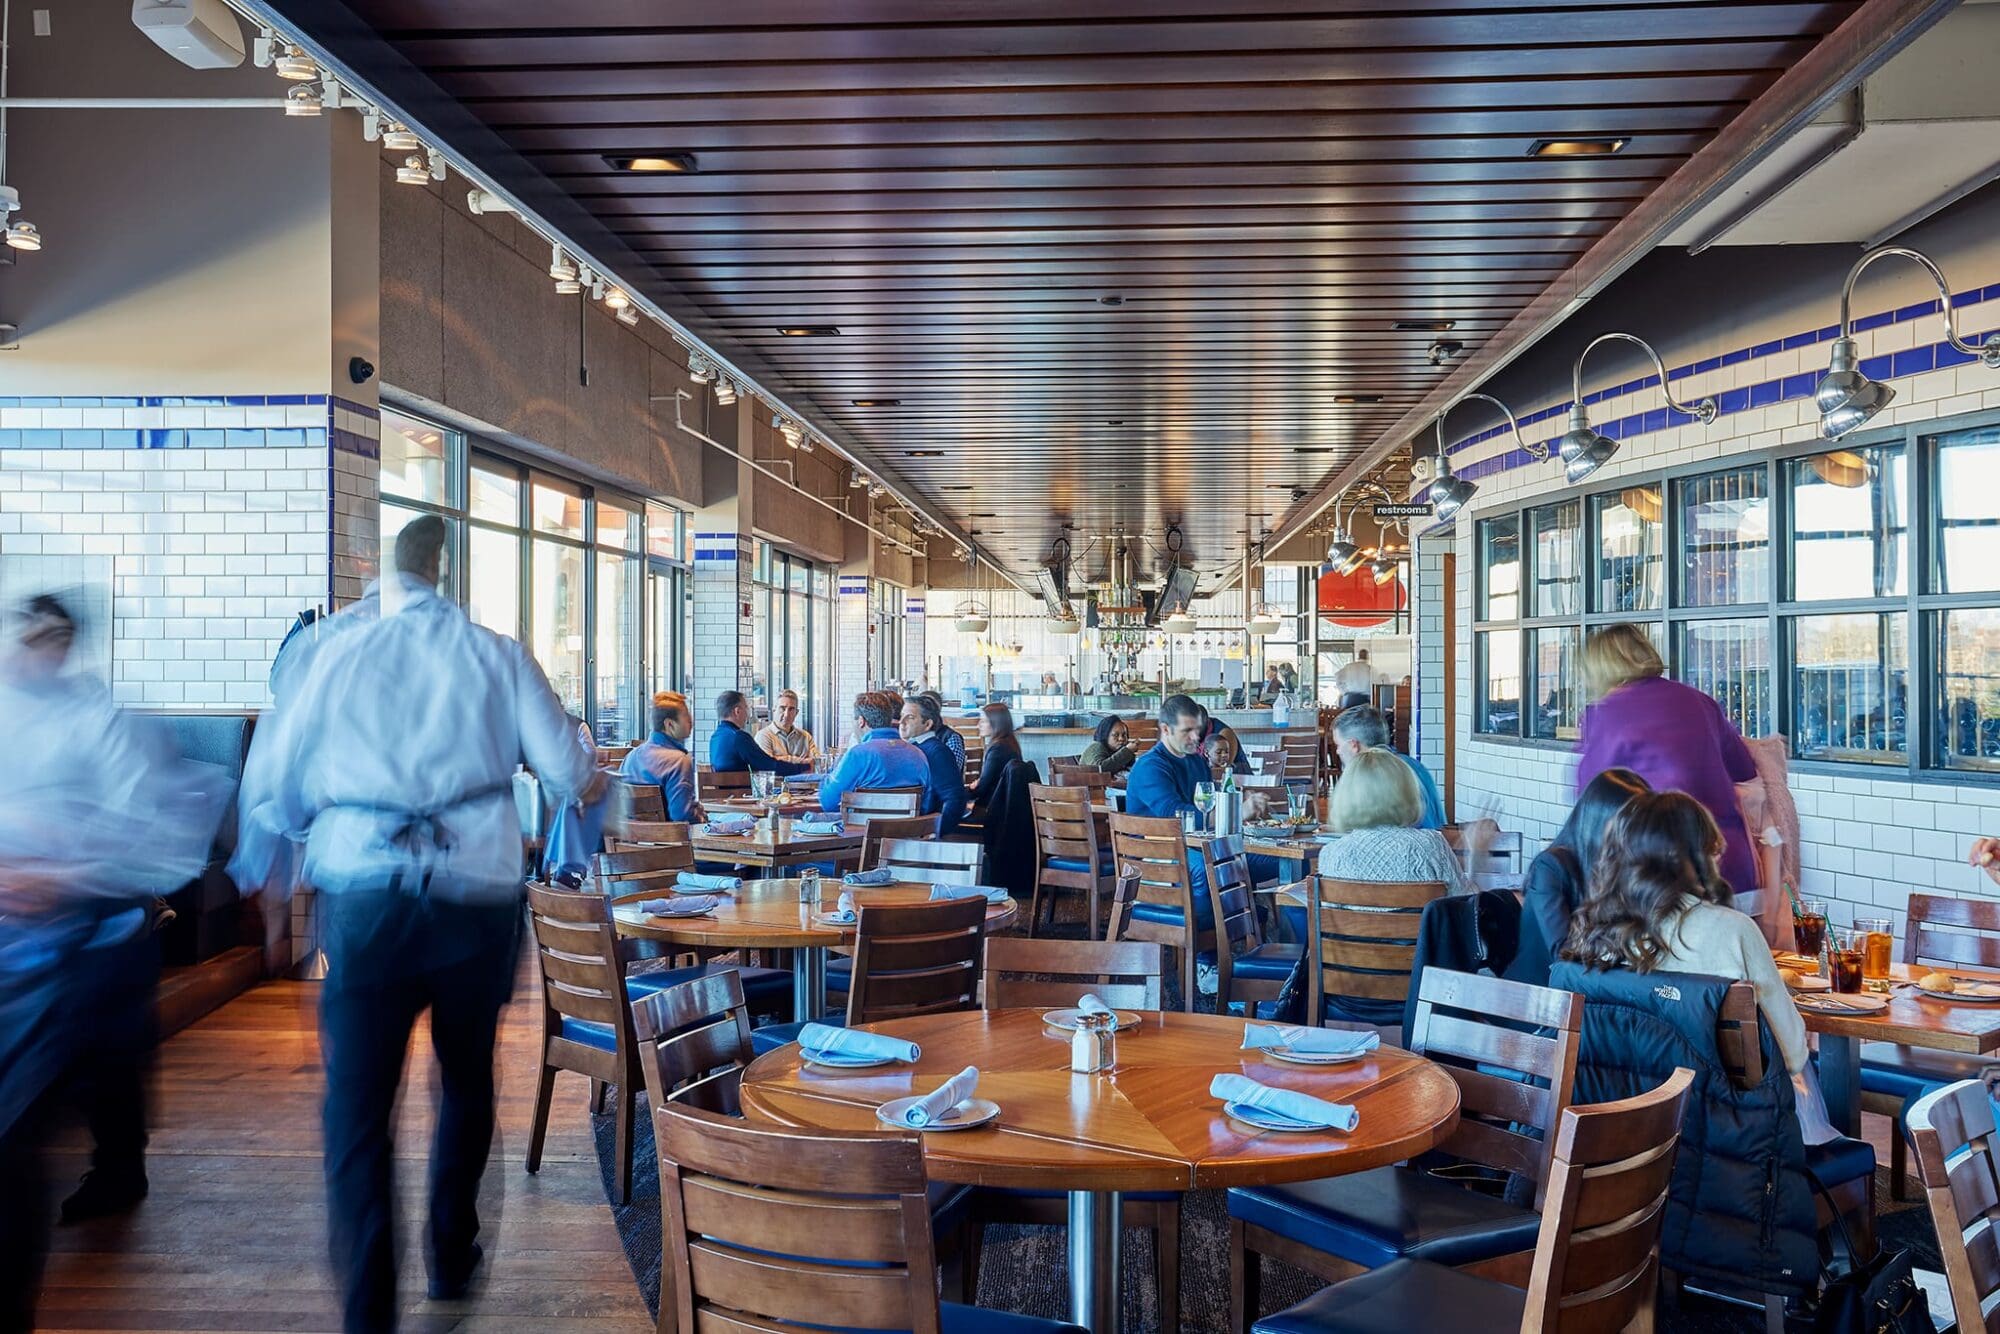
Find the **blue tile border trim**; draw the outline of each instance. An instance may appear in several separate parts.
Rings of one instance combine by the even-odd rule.
[[[0,408],[139,408],[162,407],[254,407],[324,405],[330,401],[326,394],[300,394],[296,395],[160,396],[38,396],[0,395]],[[375,416],[374,410],[342,401],[342,405]]]

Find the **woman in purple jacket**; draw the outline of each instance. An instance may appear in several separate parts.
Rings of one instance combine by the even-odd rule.
[[[1718,867],[1734,892],[1747,893],[1759,888],[1755,848],[1738,806],[1736,784],[1756,778],[1756,766],[1739,732],[1709,695],[1666,678],[1664,663],[1645,632],[1632,624],[1615,624],[1590,635],[1582,654],[1583,681],[1594,703],[1585,708],[1581,722],[1582,747],[1576,782],[1579,791],[1600,773],[1619,766],[1637,773],[1656,791],[1679,790],[1698,800],[1714,819],[1726,842]]]

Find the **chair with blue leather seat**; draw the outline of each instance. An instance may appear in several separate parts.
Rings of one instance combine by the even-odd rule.
[[[1393,1040],[1401,1025],[1411,981],[1422,914],[1426,905],[1448,893],[1442,882],[1369,882],[1314,876],[1306,880],[1314,895],[1307,958],[1317,957],[1317,965],[1305,968],[1308,985],[1308,1023],[1337,1022],[1367,1024],[1386,1030],[1384,1040]]]
[[[1099,936],[1099,899],[1111,875],[1110,850],[1100,845],[1095,815],[1091,809],[1092,788],[1059,783],[1054,785],[1032,784],[1028,787],[1037,842],[1034,884],[1028,930],[1032,936],[1043,922],[1043,901],[1046,888],[1048,920],[1052,923],[1058,891],[1073,891],[1087,898],[1087,937]]]
[[[1153,942],[1177,951],[1183,1009],[1192,1014],[1196,1008],[1196,956],[1215,947],[1213,922],[1204,923],[1197,910],[1183,827],[1179,819],[1146,817],[1117,813],[1110,816],[1114,863],[1120,883],[1110,938]]]
[[[1522,1334],[1606,1334],[1622,1330],[1651,1330],[1659,1284],[1660,1240],[1692,1072],[1683,1068],[1652,1090],[1631,1099],[1566,1109],[1555,1132],[1547,1193],[1528,1275],[1521,1285],[1509,1284],[1425,1260],[1404,1259],[1330,1287],[1254,1325],[1254,1334],[1414,1334],[1424,1332],[1518,1331]]]
[[[604,894],[616,906],[669,896],[680,873],[694,869],[693,847],[686,843],[666,843],[600,853],[596,859],[593,881],[586,886]],[[740,981],[753,1013],[789,1020],[792,1001],[792,979],[787,970],[752,966],[732,952],[704,959],[701,951],[682,951],[679,958],[684,965],[698,963],[707,968],[733,968],[741,972]],[[627,992],[637,994],[687,979],[700,969],[648,966],[637,969],[627,966]],[[653,941],[630,942],[628,961],[660,959],[661,951]]]
[[[1086,993],[1094,994],[1114,1009],[1157,1011],[1161,1003],[1164,963],[1162,947],[1154,943],[1059,940],[993,936],[986,941],[982,991],[985,1010],[1020,1008],[1049,1009],[1073,1006]],[[1161,1329],[1178,1329],[1180,1193],[1170,1191],[1136,1191],[1122,1194],[1121,1227],[1148,1230],[1154,1235]],[[1067,1195],[1060,1191],[980,1188],[972,1196],[966,1267],[968,1287],[976,1289],[980,1228],[988,1224],[1063,1226],[1067,1223]]]
[[[1235,1013],[1234,1005],[1242,1004],[1245,1016],[1258,1017],[1260,1003],[1275,1002],[1302,957],[1302,945],[1264,942],[1258,922],[1253,888],[1242,836],[1232,835],[1211,840],[1206,849],[1208,889],[1215,926],[1216,949],[1198,956],[1198,963],[1213,965],[1217,974],[1216,1008],[1219,1014]]]
[[[765,1127],[667,1103],[653,1113],[664,1210],[661,1329],[686,1334],[715,1330],[852,1329],[910,1331],[914,1334],[1083,1334],[1069,1324],[941,1302],[920,1133],[907,1131],[811,1132]]]
[[[1409,1050],[1439,1063],[1459,1085],[1461,1119],[1436,1159],[1289,1185],[1231,1189],[1227,1196],[1231,1241],[1231,1330],[1244,1331],[1259,1308],[1260,1256],[1269,1255],[1334,1282],[1402,1260],[1415,1259],[1510,1283],[1524,1283],[1542,1218],[1538,1215],[1556,1125],[1572,1099],[1584,1002],[1572,993],[1492,977],[1431,968],[1423,974]],[[1532,1204],[1511,1203],[1442,1175],[1484,1168],[1497,1178],[1510,1175],[1533,1194]]]
[[[686,848],[686,866],[691,869],[694,861],[691,839],[691,823],[683,821],[623,820],[613,817],[606,825],[606,851],[632,851],[649,847],[665,847]]]
[[[981,883],[985,855],[983,845],[971,842],[939,841],[932,835],[907,838],[886,838],[877,845],[873,868],[890,870],[901,881],[937,885],[976,885]],[[852,955],[829,957],[826,973],[826,991],[830,1001],[849,992],[853,966]],[[870,827],[904,823],[896,818],[869,821]],[[935,815],[915,819],[929,822],[934,836],[937,819]]]
[[[1898,1127],[1891,1137],[1891,1195],[1896,1200],[1904,1199],[1907,1167],[1903,1109],[1912,1101],[1940,1087],[1965,1079],[1977,1079],[1991,1063],[1987,1059],[1879,1042],[1867,1042],[1860,1047],[1861,1109],[1893,1117]],[[2000,968],[2000,935],[1978,933],[2000,933],[2000,903],[1910,893],[1901,961],[1910,966]]]

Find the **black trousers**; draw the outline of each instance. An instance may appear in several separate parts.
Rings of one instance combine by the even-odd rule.
[[[408,1041],[418,1015],[428,1009],[441,1089],[430,1162],[426,1262],[432,1278],[456,1283],[466,1274],[479,1228],[477,1196],[494,1128],[494,1046],[499,1013],[511,991],[519,936],[519,904],[464,906],[386,890],[323,894],[322,918],[329,969],[321,997],[321,1035],[327,1083],[323,1120],[332,1264],[343,1300],[343,1327],[350,1334],[394,1330],[397,1320],[392,1121]]]

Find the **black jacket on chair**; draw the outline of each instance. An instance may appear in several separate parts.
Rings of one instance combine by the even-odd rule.
[[[1421,916],[1402,1023],[1405,1044],[1414,1031],[1416,1006],[1424,970],[1429,967],[1474,974],[1485,972],[1504,977],[1514,957],[1523,927],[1521,906],[1510,891],[1485,891],[1469,895],[1449,895],[1427,904]]]
[[[986,854],[986,883],[1004,887],[1017,898],[1033,894],[1037,847],[1032,808],[1028,787],[1042,781],[1034,763],[1018,759],[1009,761],[999,775],[987,807],[982,836]]]
[[[1616,1100],[1654,1089],[1679,1066],[1694,1070],[1661,1237],[1661,1265],[1684,1275],[1780,1295],[1816,1290],[1820,1268],[1813,1197],[1790,1078],[1768,1028],[1758,1025],[1764,1068],[1762,1083],[1749,1090],[1735,1086],[1718,1050],[1718,1018],[1730,979],[1672,972],[1593,971],[1564,960],[1551,968],[1549,985],[1586,997],[1574,1102],[1579,1105]]]

